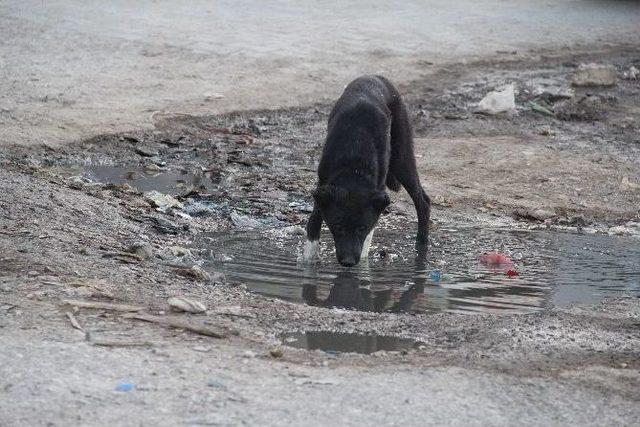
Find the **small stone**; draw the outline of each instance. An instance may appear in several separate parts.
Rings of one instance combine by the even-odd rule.
[[[135,148],[135,152],[140,155],[144,157],[155,157],[159,155],[158,151],[150,147],[142,146],[136,146]]]
[[[149,259],[153,257],[153,249],[149,243],[143,242],[136,242],[128,247],[126,251],[137,255],[143,259]]]
[[[151,174],[153,174],[165,171],[166,170],[162,167],[152,163],[152,164],[145,165],[144,169],[146,173]]]
[[[189,268],[179,268],[175,271],[180,275],[191,278],[198,281],[211,281],[211,276],[203,269],[199,266],[195,265]]]
[[[222,94],[218,93],[206,93],[204,97],[206,101],[209,101],[223,99],[226,97]]]
[[[278,347],[278,348],[271,349],[269,352],[269,355],[274,358],[280,358],[282,357],[284,353],[283,349]]]
[[[179,297],[170,297],[167,302],[171,308],[177,311],[180,311],[192,313],[201,313],[206,312],[207,307],[201,302],[183,297],[177,296]]]
[[[628,71],[623,72],[622,78],[626,80],[636,80],[640,79],[640,70],[634,66],[631,66]]]
[[[580,87],[607,86],[613,86],[617,83],[616,68],[610,65],[590,63],[591,64],[581,64],[571,77],[571,81],[572,85]]]
[[[221,389],[226,389],[226,387],[222,382],[215,380],[210,380],[207,382],[207,386],[212,388]]]
[[[184,205],[172,196],[167,194],[161,193],[155,190],[153,190],[148,192],[144,193],[144,197],[152,206],[164,211],[170,208],[175,208],[182,209]]]
[[[193,256],[193,255],[190,249],[179,246],[170,246],[169,249],[171,253],[174,257],[182,257]]]

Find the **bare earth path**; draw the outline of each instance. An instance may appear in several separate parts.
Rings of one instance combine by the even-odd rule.
[[[275,1],[267,6],[261,1],[140,1],[6,1],[0,1],[0,144],[61,143],[93,135],[153,125],[155,112],[207,114],[235,110],[302,105],[334,99],[348,81],[362,73],[383,73],[398,83],[431,74],[439,65],[495,56],[520,57],[529,55],[529,49],[595,48],[611,44],[636,45],[640,43],[640,4],[632,1],[547,0],[411,1],[394,4],[384,1],[357,1],[338,6],[330,2]]]

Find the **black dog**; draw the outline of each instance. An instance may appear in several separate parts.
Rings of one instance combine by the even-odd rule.
[[[398,192],[402,183],[414,202],[418,216],[417,249],[426,249],[428,241],[428,227],[430,212],[430,200],[422,188],[416,169],[410,123],[405,106],[397,90],[386,78],[379,76],[363,76],[350,83],[334,107],[329,117],[327,137],[318,171],[319,180],[314,195],[314,208],[307,226],[308,241],[303,258],[308,260],[316,256],[322,221],[326,222],[334,238],[338,263],[351,267],[367,256],[374,228],[381,213],[390,202],[384,186]]]

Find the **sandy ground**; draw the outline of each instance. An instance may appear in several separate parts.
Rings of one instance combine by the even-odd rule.
[[[308,203],[330,103],[345,82],[362,71],[383,71],[399,82],[412,116],[420,174],[434,202],[434,227],[464,224],[571,230],[575,232],[640,234],[640,136],[640,82],[621,78],[631,66],[640,67],[638,48],[616,44],[638,42],[637,2],[464,2],[406,3],[398,10],[370,1],[364,13],[356,4],[338,13],[323,3],[303,6],[282,2],[257,15],[255,3],[228,9],[221,3],[105,5],[95,2],[0,3],[1,60],[0,159],[0,425],[419,425],[637,425],[640,421],[640,299],[609,299],[593,306],[553,307],[528,315],[392,314],[312,307],[255,295],[217,275],[186,274],[185,268],[201,263],[206,251],[194,244],[204,232],[238,228],[230,212],[302,226],[307,214],[289,205]],[[190,197],[215,202],[220,209],[205,216],[187,217],[180,209],[158,212],[132,187],[83,180],[73,176],[85,165],[122,165],[136,169],[186,171],[194,181],[179,198],[186,204]],[[388,335],[419,340],[421,347],[401,352],[381,352],[368,356],[282,348],[279,334],[295,330],[328,330]],[[569,78],[579,63],[595,61],[614,65],[620,81],[613,87],[577,89],[566,99],[548,95],[569,87]],[[113,309],[75,308],[67,300],[139,305],[141,313],[220,332],[220,339],[178,328],[142,322]],[[506,82],[516,85],[518,110],[512,115],[486,116],[472,112],[483,95]],[[171,313],[165,300],[177,294],[207,303],[206,315]],[[404,193],[399,193],[382,225],[413,224],[413,213]],[[531,111],[531,101],[547,105],[552,115]],[[115,391],[121,381],[134,385],[131,391]],[[228,115],[212,114],[239,109],[244,111]],[[215,92],[226,97],[204,101]]]
[[[0,153],[1,262],[0,297],[0,425],[237,425],[241,424],[382,425],[567,425],[637,424],[640,419],[640,300],[634,298],[610,299],[596,305],[554,308],[527,315],[408,315],[310,307],[251,294],[219,277],[185,277],[181,268],[200,263],[205,253],[196,247],[185,253],[204,231],[234,229],[231,211],[303,225],[307,214],[290,209],[289,199],[307,203],[330,104],[309,107],[202,117],[165,116],[154,129],[97,137],[60,147],[10,146]],[[579,104],[583,96],[596,97],[592,109],[562,121],[527,109],[527,99],[539,99],[527,88],[544,79],[550,87],[565,86],[577,63],[593,60],[593,55],[551,58],[544,68],[530,62],[495,64],[478,63],[450,68],[437,79],[418,80],[403,88],[413,117],[420,174],[435,201],[434,226],[462,224],[543,227],[638,234],[640,178],[638,160],[638,81],[621,80],[615,87],[578,92],[567,102]],[[208,216],[187,218],[174,212],[158,213],[132,187],[88,182],[70,176],[78,165],[96,164],[144,167],[158,160],[166,161],[165,169],[209,170],[207,191],[193,187],[188,193],[217,201],[221,210]],[[386,335],[417,339],[423,346],[406,352],[380,352],[371,356],[315,352],[286,348],[278,358],[269,353],[281,347],[279,334],[295,330],[328,330]],[[219,339],[127,318],[127,314],[107,309],[73,308],[67,299],[139,305],[145,313],[222,331],[227,338]],[[515,115],[488,117],[471,112],[485,92],[508,80],[517,85],[519,110]],[[171,314],[165,300],[174,294],[201,300],[210,308],[206,315]],[[639,60],[636,50],[596,54],[622,72]],[[382,223],[406,223],[413,215],[401,192]],[[133,384],[131,392],[115,391],[122,381]],[[66,314],[71,312],[83,331],[74,329]],[[149,250],[133,256],[128,252],[141,245]],[[157,150],[155,161],[138,153]],[[552,107],[564,112],[566,99]],[[550,213],[536,219],[536,208]]]
[[[123,1],[1,1],[0,9],[0,144],[63,143],[98,134],[153,126],[156,112],[207,114],[236,110],[294,106],[335,99],[344,85],[360,73],[382,73],[398,83],[432,74],[439,65],[492,57],[521,57],[531,55],[531,49],[584,49],[588,51],[610,44],[635,46],[640,42],[638,2],[570,0],[533,2],[525,0],[444,1],[434,0],[392,4],[382,1],[358,1],[338,6],[329,2],[270,1],[268,8],[260,1],[127,2]]]

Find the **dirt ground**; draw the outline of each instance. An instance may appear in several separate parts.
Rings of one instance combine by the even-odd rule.
[[[548,424],[635,425],[640,421],[640,304],[639,298],[609,299],[595,306],[553,307],[535,314],[502,316],[449,314],[419,315],[362,312],[304,306],[249,293],[240,285],[190,267],[202,262],[203,250],[192,245],[202,233],[240,228],[238,218],[268,220],[291,226],[304,225],[318,157],[330,104],[321,103],[305,107],[242,112],[216,116],[158,115],[153,129],[103,135],[67,145],[11,145],[0,151],[0,425],[183,425],[328,425],[426,425]],[[433,227],[452,224],[501,225],[523,228],[542,227],[640,236],[640,81],[621,78],[631,66],[640,67],[640,52],[633,48],[605,52],[557,55],[534,59],[451,64],[429,76],[400,86],[413,116],[420,175],[434,202]],[[280,333],[297,330],[332,330],[415,338],[423,344],[413,350],[366,355],[311,352],[281,346]],[[185,191],[176,196],[185,208],[155,210],[142,193],[127,185],[92,182],[77,175],[79,167],[116,164],[147,172],[185,171]],[[571,88],[568,79],[579,63],[595,61],[615,65],[620,80],[613,88]],[[473,112],[483,95],[506,83],[515,83],[518,112],[488,117]],[[196,299],[210,307],[205,315],[178,314],[170,311],[165,301],[176,294]],[[383,220],[383,225],[414,218],[405,193],[399,193]],[[79,307],[69,300],[135,305],[124,310]],[[206,215],[186,214],[195,201],[208,201],[218,207]],[[132,391],[115,391],[121,381],[134,384]],[[545,106],[549,114],[532,110],[530,102]],[[158,321],[151,323],[132,318],[132,314]],[[166,324],[182,321],[182,329]]]
[[[122,1],[74,0],[3,0],[0,9],[0,144],[63,144],[99,134],[153,128],[156,114],[180,112],[198,115],[264,108],[306,106],[315,101],[331,102],[354,76],[367,73],[383,73],[397,83],[431,75],[443,64],[466,62],[493,56],[522,59],[535,49],[595,48],[616,45],[638,46],[640,37],[637,24],[640,8],[637,1],[577,0],[530,1],[474,0],[406,0],[399,5],[380,0],[355,0],[338,6],[322,2],[273,1],[267,8],[260,0],[192,0],[184,2],[161,0]]]

